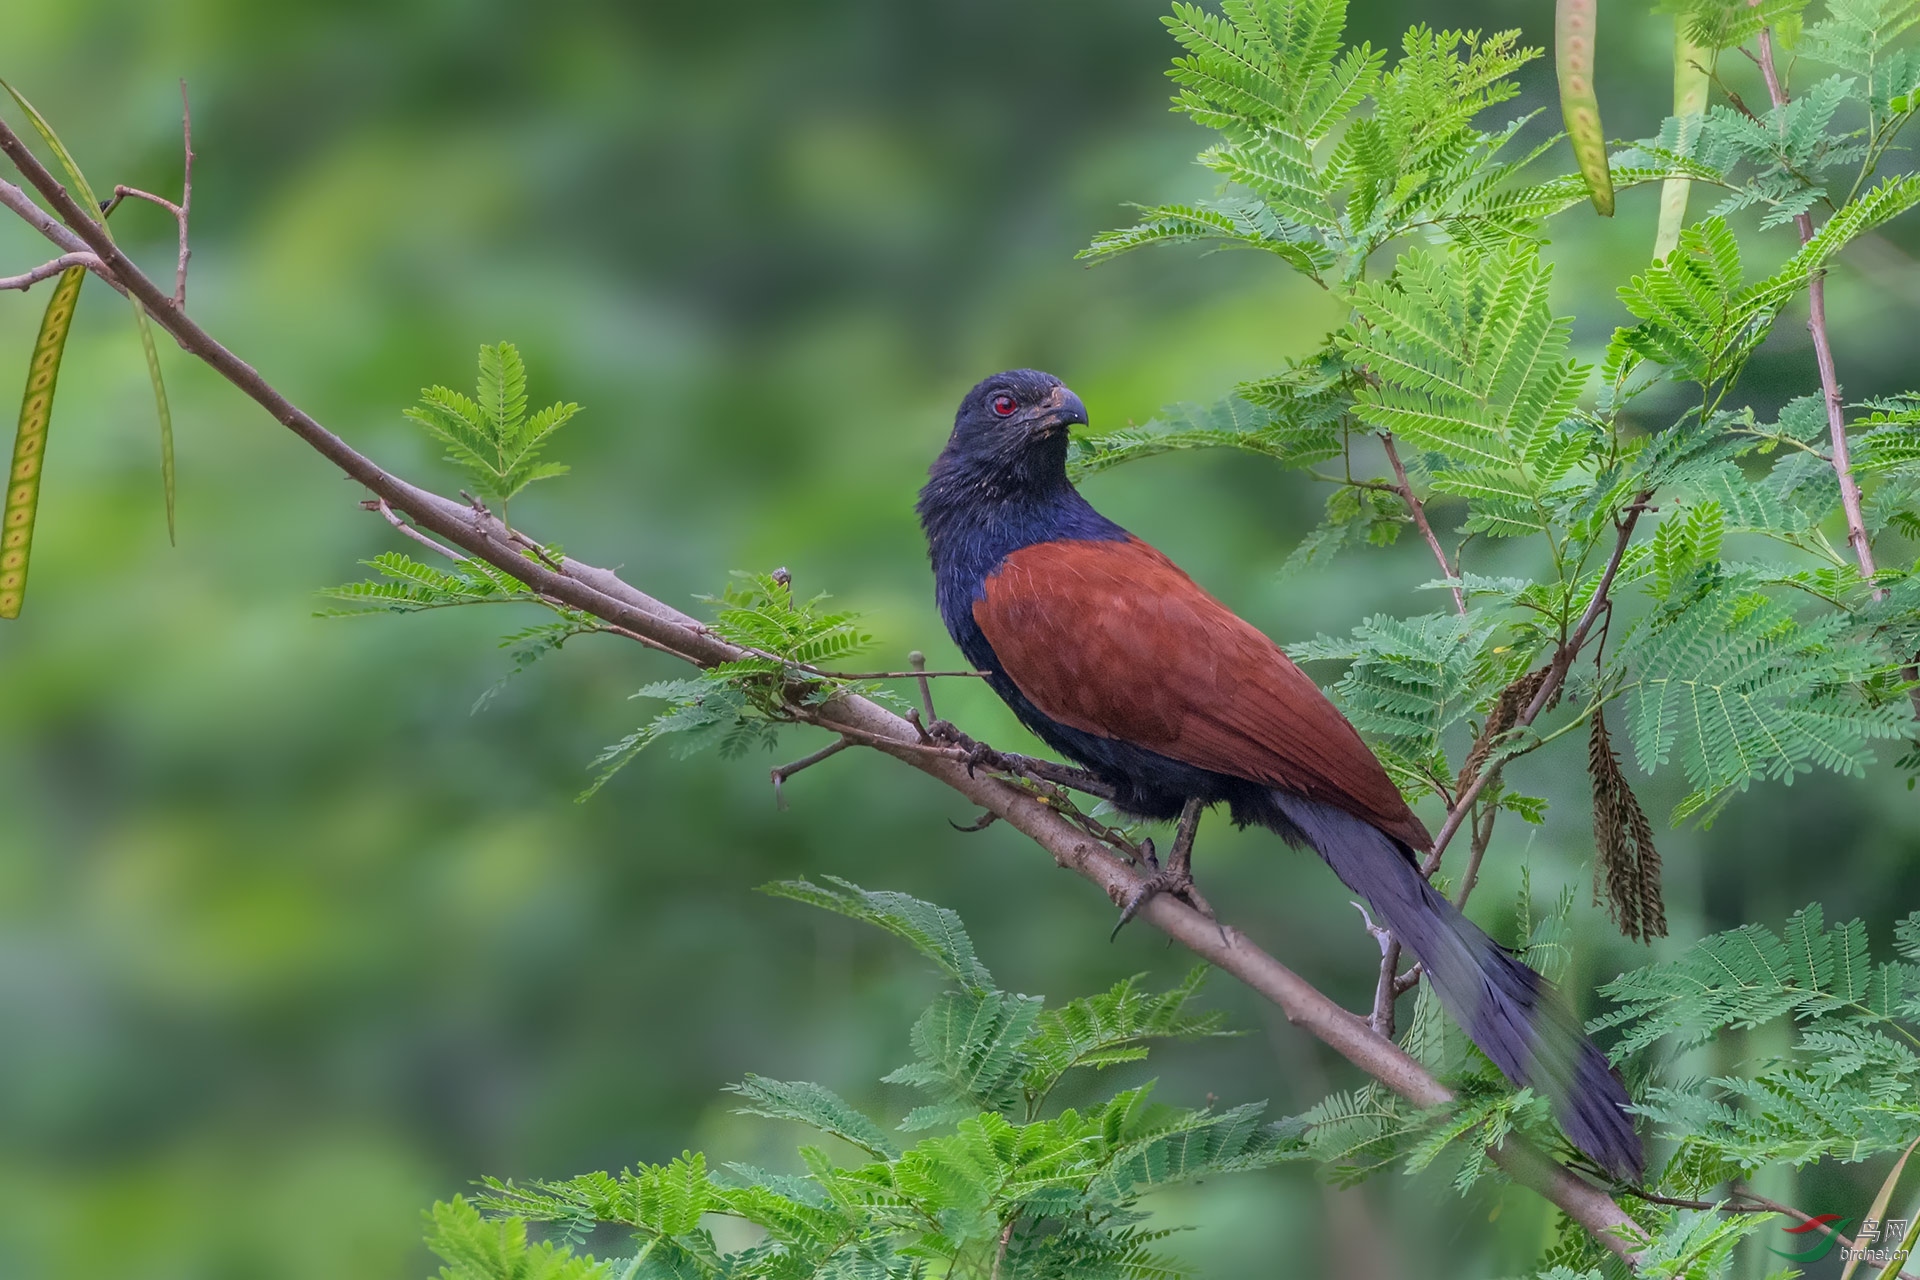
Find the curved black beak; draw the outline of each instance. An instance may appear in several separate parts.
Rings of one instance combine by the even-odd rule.
[[[1076,394],[1064,387],[1060,387],[1053,393],[1047,410],[1037,419],[1036,424],[1044,430],[1069,427],[1073,425],[1089,425],[1089,418],[1085,406]]]

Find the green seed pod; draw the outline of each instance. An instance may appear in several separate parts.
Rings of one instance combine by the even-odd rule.
[[[1594,83],[1597,0],[1556,0],[1556,66],[1565,127],[1595,208],[1603,217],[1614,214],[1614,197]]]
[[[74,266],[61,275],[47,307],[31,359],[0,522],[0,618],[18,618],[23,602],[53,397],[62,356],[86,269]]]
[[[1703,114],[1706,108],[1713,51],[1692,41],[1686,32],[1687,14],[1676,17],[1674,53],[1674,98],[1673,115],[1682,119]],[[1685,220],[1690,184],[1684,177],[1664,180],[1653,258],[1663,259],[1676,245]],[[1683,133],[1680,148],[1683,154],[1690,150],[1687,137]]]

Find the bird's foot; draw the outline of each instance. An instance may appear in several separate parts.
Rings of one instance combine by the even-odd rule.
[[[994,771],[1004,771],[1004,760],[1000,753],[989,746],[972,738],[947,720],[935,719],[926,726],[927,735],[938,745],[959,749],[970,776],[980,767]]]
[[[1114,937],[1154,895],[1164,893],[1177,898],[1219,925],[1217,916],[1195,885],[1190,872],[1191,851],[1204,803],[1198,799],[1189,799],[1182,809],[1173,846],[1165,866],[1160,865],[1152,840],[1143,841],[1143,852],[1154,871],[1136,884],[1123,905],[1121,915],[1110,938]],[[1224,926],[1219,926],[1223,945],[1230,945]]]
[[[1136,883],[1123,904],[1121,914],[1113,929],[1110,940],[1120,932],[1155,895],[1166,894],[1182,901],[1210,919],[1216,919],[1215,913],[1197,888],[1188,869],[1177,864],[1158,868]]]

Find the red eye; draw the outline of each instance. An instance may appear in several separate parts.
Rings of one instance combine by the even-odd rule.
[[[1013,415],[1017,407],[1017,403],[1013,396],[1004,393],[994,397],[991,403],[992,410],[997,416],[1008,417]]]

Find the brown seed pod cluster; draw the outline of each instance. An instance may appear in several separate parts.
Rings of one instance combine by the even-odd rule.
[[[1483,728],[1462,766],[1456,785],[1455,795],[1463,794],[1476,779],[1498,740],[1515,726],[1519,716],[1532,701],[1552,670],[1550,664],[1522,676],[1504,689],[1489,712]]]
[[[1594,893],[1597,901],[1603,894],[1613,918],[1625,937],[1644,942],[1668,933],[1661,888],[1661,864],[1648,821],[1626,779],[1610,740],[1603,710],[1596,708],[1592,718],[1588,766],[1593,788],[1594,831],[1596,850]]]

